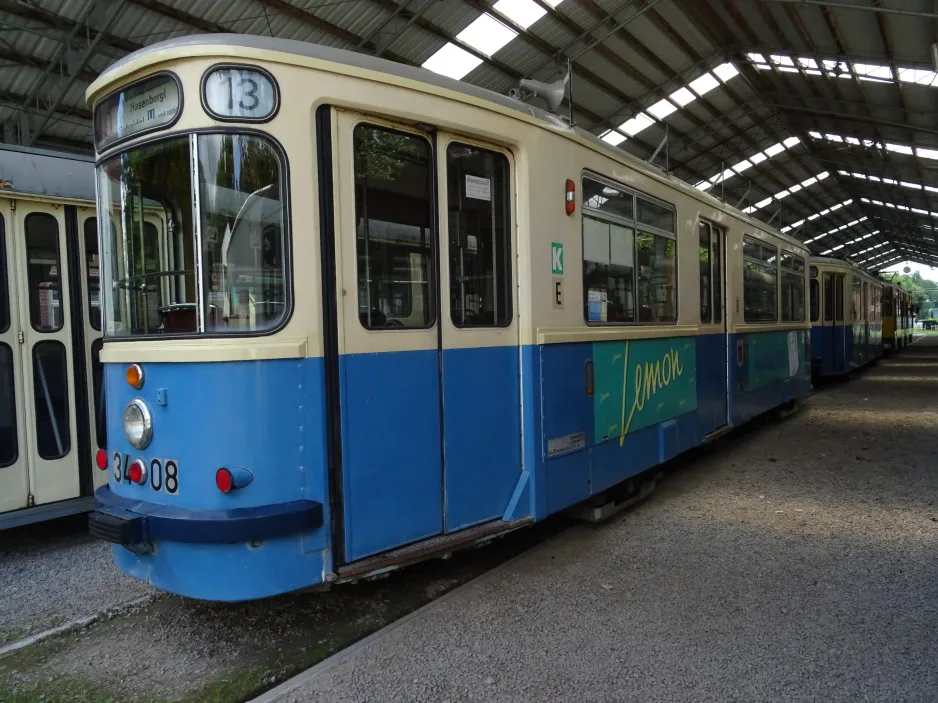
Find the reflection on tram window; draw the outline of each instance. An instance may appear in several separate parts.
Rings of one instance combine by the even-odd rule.
[[[14,386],[13,352],[7,344],[0,344],[0,468],[11,465],[16,461],[18,454],[18,448]]]
[[[105,249],[100,258],[105,265],[104,280],[111,281],[104,293],[106,335],[113,336],[192,333],[196,331],[196,292],[192,213],[192,196],[188,137],[178,137],[131,149],[102,163],[98,168],[99,226],[106,229],[101,239]]]
[[[24,226],[28,269],[29,300],[31,323],[34,329],[40,332],[55,332],[61,329],[64,321],[64,312],[62,307],[61,282],[59,260],[59,234],[58,223],[54,216],[44,213],[31,213],[26,216]]]
[[[434,307],[430,293],[430,258],[433,252],[432,187],[431,151],[428,141],[421,137],[376,126],[361,124],[354,129],[355,196],[359,317],[363,326],[372,329],[430,327],[433,323]]]
[[[104,341],[99,337],[91,344],[91,359],[92,381],[96,443],[99,449],[107,449],[106,421],[103,365],[100,360],[100,354]]]
[[[512,286],[511,266],[509,166],[508,159],[502,154],[461,144],[451,144],[447,149],[451,320],[456,327],[506,326],[510,323]]]
[[[89,323],[93,329],[101,331],[100,284],[100,268],[96,219],[88,217],[84,223],[84,229],[86,264],[88,306]]]
[[[9,328],[10,320],[8,284],[9,276],[7,270],[5,246],[5,225],[4,218],[0,214],[0,333],[4,332]]]
[[[34,402],[37,448],[40,457],[49,460],[61,458],[67,455],[70,449],[70,440],[68,406],[68,384],[65,346],[57,341],[42,341],[33,346],[33,366]]]
[[[202,221],[202,267],[207,295],[204,312],[205,328],[208,333],[258,332],[272,329],[279,325],[286,313],[285,260],[285,235],[280,158],[267,141],[257,137],[237,135],[206,135],[198,138]]]

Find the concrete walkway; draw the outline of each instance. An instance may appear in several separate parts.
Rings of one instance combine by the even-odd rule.
[[[643,505],[603,525],[577,527],[385,629],[259,698],[263,703],[311,701],[450,701],[597,701],[938,701],[938,338],[931,337],[849,380],[819,390],[797,415],[727,437],[682,467]]]

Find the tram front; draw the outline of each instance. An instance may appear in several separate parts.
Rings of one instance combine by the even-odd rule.
[[[97,456],[98,468],[110,472],[108,485],[99,490],[90,520],[92,534],[114,543],[115,562],[121,570],[168,592],[214,600],[242,600],[269,596],[319,583],[330,573],[321,340],[309,330],[321,329],[313,179],[314,149],[308,95],[303,105],[291,104],[279,88],[296,70],[257,50],[251,58],[226,54],[224,44],[146,48],[113,66],[88,89],[94,116],[105,341],[101,357],[105,365],[108,448]],[[291,176],[288,156],[308,167]],[[304,223],[301,231],[292,237],[291,221]],[[303,276],[294,276],[294,262],[302,262]]]

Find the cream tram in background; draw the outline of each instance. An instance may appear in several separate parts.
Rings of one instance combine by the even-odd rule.
[[[844,374],[878,359],[883,355],[883,305],[885,282],[849,261],[823,257],[812,257],[810,263],[810,290],[812,333],[811,338],[812,368],[815,377],[826,377]]]
[[[106,482],[106,476],[92,469],[96,451],[106,446],[102,382],[98,244],[93,159],[72,155],[0,145],[0,529],[91,510],[94,489]]]
[[[135,53],[109,68],[87,93],[94,112],[102,259],[109,482],[97,492],[91,532],[113,543],[118,568],[165,590],[204,599],[241,600],[365,577],[507,532],[610,491],[759,414],[792,403],[810,391],[807,251],[801,243],[530,105],[425,71],[341,50],[253,36],[215,35],[168,41]],[[146,223],[148,207],[161,223],[150,268],[130,240]]]

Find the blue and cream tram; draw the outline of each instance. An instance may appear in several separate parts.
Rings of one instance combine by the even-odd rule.
[[[0,529],[91,510],[94,489],[106,483],[106,477],[93,469],[96,451],[106,446],[101,367],[98,356],[102,345],[98,288],[99,266],[94,166],[91,158],[56,152],[2,145],[0,149]]]
[[[880,358],[883,353],[883,312],[884,282],[851,262],[834,258],[810,257],[811,340],[812,370],[816,377],[826,377],[844,374]]]
[[[102,236],[109,482],[98,494],[91,530],[112,543],[119,568],[162,589],[198,598],[240,601],[323,583],[357,579],[512,530],[584,501],[770,409],[793,402],[810,390],[807,250],[800,243],[539,109],[432,73],[340,50],[262,37],[210,35],[155,44],[113,65],[88,91],[94,114]],[[147,212],[164,225],[146,235]]]

